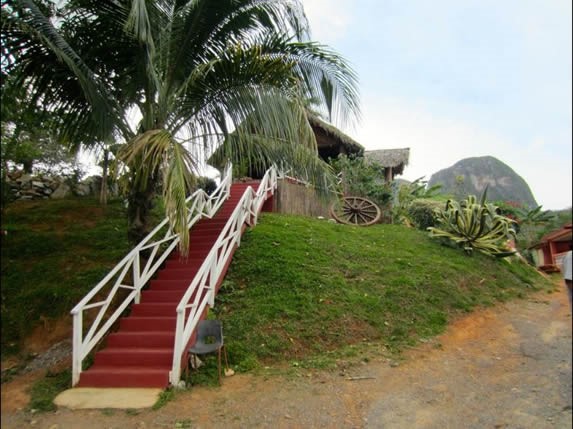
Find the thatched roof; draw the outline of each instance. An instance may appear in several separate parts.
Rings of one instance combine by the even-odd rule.
[[[339,141],[349,154],[352,153],[363,153],[364,147],[360,144],[347,135],[342,132],[338,129],[332,125],[322,120],[316,116],[309,113],[307,116],[310,124],[314,129],[318,129],[322,130],[325,134]]]
[[[409,156],[410,148],[402,148],[400,149],[390,149],[376,150],[366,151],[364,155],[366,159],[371,159],[379,163],[384,167],[390,167],[394,168],[402,166],[402,168],[408,164],[409,160]]]

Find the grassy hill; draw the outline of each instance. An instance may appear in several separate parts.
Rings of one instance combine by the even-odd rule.
[[[442,246],[418,230],[397,225],[378,225],[365,228],[347,226],[308,218],[265,213],[257,227],[246,234],[221,291],[214,312],[223,322],[234,362],[245,367],[279,361],[314,366],[332,365],[339,353],[351,353],[358,345],[376,343],[392,353],[442,332],[451,318],[479,307],[492,305],[496,302],[526,296],[529,292],[543,288],[552,289],[552,284],[529,266],[515,260],[511,262],[495,259],[479,254],[469,257],[457,249]]]
[[[319,367],[332,365],[336,357],[351,355],[362,345],[375,344],[391,353],[441,332],[452,317],[475,308],[518,297],[543,288],[550,290],[554,287],[530,267],[516,261],[510,263],[477,254],[470,258],[456,249],[444,247],[429,239],[426,233],[396,225],[380,225],[364,228],[333,224],[324,220],[265,213],[256,228],[246,232],[211,314],[223,320],[230,359],[236,369],[246,370],[271,363]],[[90,200],[56,201],[15,203],[7,208],[1,227],[9,232],[2,240],[2,352],[16,352],[23,339],[43,320],[66,316],[79,299],[99,281],[127,252],[125,209],[120,203],[113,203],[105,208]]]

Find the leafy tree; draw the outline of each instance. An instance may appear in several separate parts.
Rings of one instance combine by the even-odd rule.
[[[17,91],[11,79],[3,75],[2,80],[1,136],[2,140],[1,151],[3,172],[6,173],[10,167],[9,163],[13,166],[20,165],[26,174],[31,174],[36,170],[42,170],[51,171],[56,169],[59,164],[66,163],[71,165],[75,163],[75,155],[62,145],[58,143],[52,131],[58,124],[58,118],[50,112],[45,110],[38,106],[30,106],[24,101],[25,97]]]
[[[538,206],[533,209],[528,208],[519,203],[510,201],[497,201],[495,204],[499,207],[500,213],[509,218],[514,222],[513,226],[516,232],[516,246],[522,255],[531,262],[533,261],[529,248],[547,232],[552,229],[557,229],[565,223],[554,222],[558,218],[557,214],[549,210],[542,210],[542,206]],[[554,224],[557,227],[553,228]]]
[[[225,140],[225,157],[235,161],[274,162],[291,165],[294,171],[310,180],[329,182],[331,170],[316,157],[316,141],[307,120],[304,100],[318,100],[320,109],[336,120],[355,116],[358,112],[356,77],[343,58],[324,46],[309,40],[308,24],[300,0],[70,0],[59,10],[50,3],[27,0],[3,0],[2,5],[2,62],[6,71],[24,91],[30,104],[42,104],[62,119],[58,135],[62,140],[75,145],[89,146],[99,142],[115,141],[126,144],[118,157],[129,180],[128,204],[130,237],[136,242],[147,233],[150,209],[155,195],[161,191],[172,228],[181,236],[180,249],[186,253],[188,245],[184,199],[194,185],[197,162],[189,148],[199,146],[208,152]],[[141,118],[134,129],[129,122],[134,115]]]

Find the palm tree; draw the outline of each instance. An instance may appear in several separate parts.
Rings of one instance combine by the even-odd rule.
[[[343,58],[325,46],[309,41],[309,30],[301,2],[297,0],[69,0],[60,10],[47,0],[3,0],[2,64],[5,70],[25,91],[31,104],[40,104],[63,117],[65,124],[59,131],[61,139],[73,145],[89,146],[96,142],[115,140],[125,143],[119,156],[129,177],[128,212],[131,239],[138,242],[148,231],[148,212],[156,192],[161,188],[167,213],[173,230],[181,236],[180,247],[184,252],[189,244],[185,218],[185,197],[193,186],[198,164],[189,147],[200,147],[209,152],[223,141],[226,159],[245,159],[251,162],[288,164],[310,180],[328,180],[330,170],[316,157],[316,143],[305,113],[305,99],[318,100],[318,106],[336,121],[357,117],[359,112],[356,76]],[[130,117],[139,117],[138,126],[132,127]]]

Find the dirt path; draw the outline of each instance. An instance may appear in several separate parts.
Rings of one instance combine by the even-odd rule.
[[[6,408],[2,400],[2,428],[36,427],[49,429],[86,428],[148,429],[153,428],[454,428],[572,428],[571,335],[571,317],[565,293],[561,288],[558,293],[535,295],[526,300],[517,301],[474,313],[454,323],[443,336],[405,354],[406,358],[399,366],[390,366],[385,359],[350,368],[342,375],[338,372],[308,372],[299,377],[256,376],[240,375],[225,379],[222,388],[200,388],[178,393],[177,398],[158,410],[91,410],[75,411],[60,409],[55,413],[37,414]],[[7,398],[10,384],[2,386],[2,398]],[[347,377],[365,377],[351,381]]]

